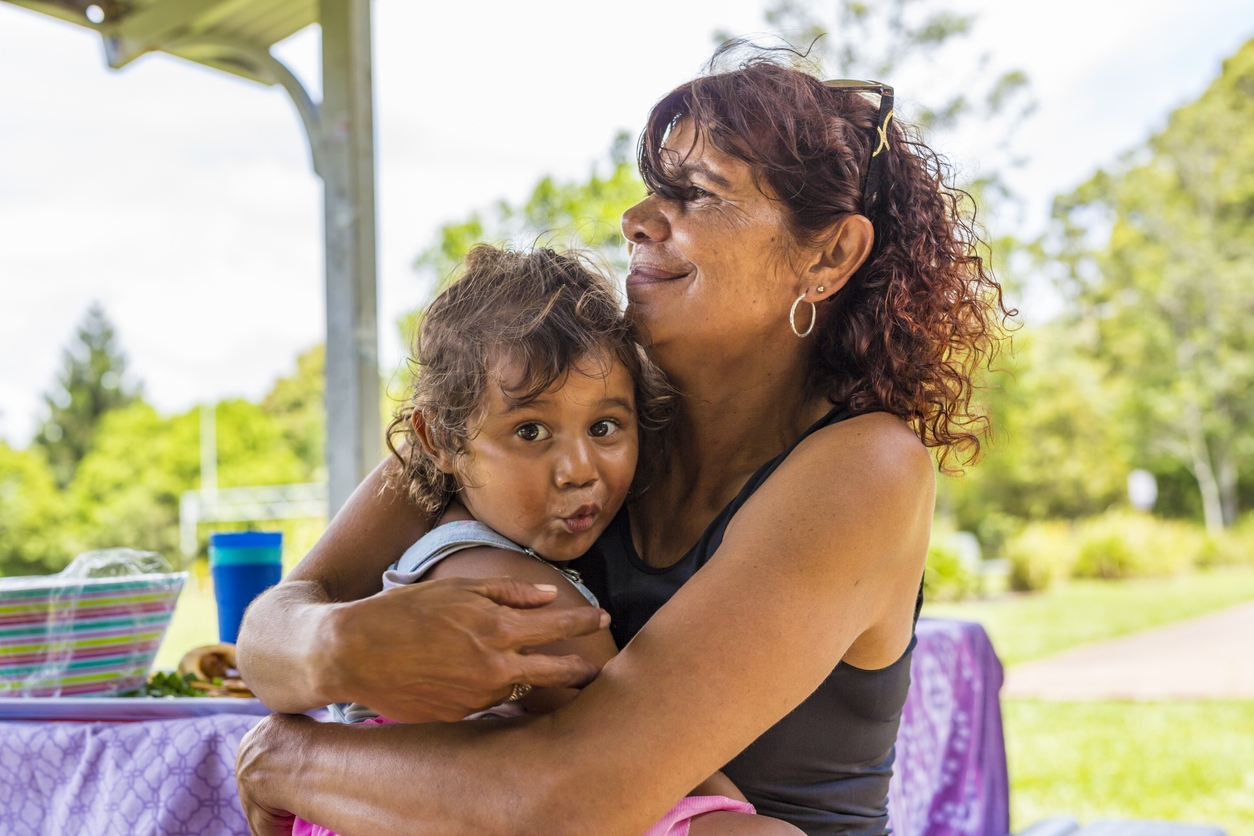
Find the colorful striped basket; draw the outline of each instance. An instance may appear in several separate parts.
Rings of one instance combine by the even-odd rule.
[[[187,572],[164,574],[146,574],[118,577],[68,579],[60,576],[0,578],[0,697],[109,696],[133,690],[143,684],[171,618]]]

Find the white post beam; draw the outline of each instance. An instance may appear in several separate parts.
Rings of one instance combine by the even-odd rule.
[[[327,338],[326,361],[327,464],[329,510],[332,516],[380,459],[383,453],[378,365],[373,112],[370,0],[320,0],[323,88],[320,117],[324,199]]]

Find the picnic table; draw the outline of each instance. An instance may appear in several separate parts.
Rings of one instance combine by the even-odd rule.
[[[0,722],[0,832],[9,836],[79,835],[84,836],[210,836],[249,833],[239,804],[234,776],[235,753],[243,736],[261,718],[247,715],[219,714],[214,716],[128,723]],[[1008,783],[998,693],[1002,683],[1002,668],[983,629],[975,623],[922,619],[917,627],[918,642],[912,662],[912,686],[904,709],[889,800],[890,817],[895,836],[1006,836],[1009,829]]]

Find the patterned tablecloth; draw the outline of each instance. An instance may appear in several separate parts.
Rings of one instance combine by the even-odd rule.
[[[985,631],[976,623],[921,618],[917,629],[918,643],[912,661],[912,681],[899,731],[895,767],[889,794],[890,821],[895,836],[1005,836],[1009,830],[1009,787],[999,697],[1004,672]]]
[[[0,834],[7,836],[208,836],[249,833],[238,804],[233,774],[235,753],[241,738],[258,719],[252,716],[220,715],[192,719],[129,723],[0,723]],[[982,628],[971,623],[921,620],[912,669],[914,679],[904,713],[890,795],[890,814],[896,836],[1005,836],[1008,830],[1008,788],[998,695],[1003,671]]]

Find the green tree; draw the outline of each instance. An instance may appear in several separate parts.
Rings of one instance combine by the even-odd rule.
[[[1092,338],[1091,328],[1076,328],[1070,323],[1058,322],[1024,329],[1015,335],[1015,353],[1005,358],[987,382],[986,399],[995,432],[985,445],[984,459],[960,478],[941,480],[940,507],[953,514],[958,527],[977,532],[985,544],[994,547],[1018,525],[1013,521],[1081,517],[1100,513],[1123,499],[1130,458],[1126,429],[1119,416],[1120,393],[1113,391],[1102,364],[1076,345]]]
[[[199,414],[197,408],[166,419],[141,400],[126,408],[110,412],[101,422],[95,447],[82,461],[70,492],[76,517],[75,536],[78,548],[125,546],[155,550],[173,559],[178,552],[178,512],[181,493],[199,487]],[[280,484],[303,481],[307,469],[285,438],[282,425],[259,406],[241,399],[217,404],[218,482],[220,487]]]
[[[1112,170],[1100,172],[1075,192],[1057,199],[1055,206],[1056,231],[1051,241],[1070,303],[1071,322],[1095,322],[1094,356],[1106,364],[1111,378],[1124,384],[1123,420],[1136,429],[1141,459],[1159,469],[1184,466],[1196,480],[1205,522],[1213,532],[1233,523],[1239,510],[1239,476],[1254,456],[1254,333],[1249,326],[1254,308],[1254,131],[1254,47],[1252,40],[1224,65],[1222,74],[1198,100],[1172,113],[1166,128]]]
[[[317,481],[325,478],[326,415],[324,402],[325,382],[325,346],[320,344],[304,352],[297,358],[295,371],[292,375],[279,378],[260,406],[277,423],[287,444],[305,465],[306,473],[302,481]]]
[[[586,248],[595,252],[616,270],[626,272],[626,252],[620,229],[621,213],[644,197],[645,190],[631,155],[632,142],[627,132],[620,132],[615,138],[606,161],[594,166],[586,181],[560,182],[548,176],[537,183],[526,201],[518,206],[502,200],[488,212],[475,211],[465,219],[442,226],[433,243],[417,257],[415,268],[435,280],[435,292],[457,277],[460,262],[474,245],[481,242],[527,246],[538,243]]]
[[[138,391],[127,386],[125,379],[126,361],[117,344],[114,329],[101,306],[97,302],[90,307],[78,328],[73,342],[63,351],[62,368],[53,391],[44,396],[49,413],[34,441],[45,451],[59,485],[63,487],[70,482],[79,463],[92,447],[97,426],[104,414],[111,410],[126,406],[136,397]]]
[[[66,511],[51,469],[41,449],[35,447],[25,450],[15,450],[0,440],[0,575],[42,574],[59,570],[68,562],[70,551],[65,539]]]
[[[807,53],[802,63],[812,65],[826,77],[876,79],[890,84],[897,76],[915,82],[896,102],[899,116],[934,134],[948,132],[968,121],[981,125],[981,134],[994,140],[981,150],[981,175],[965,185],[984,204],[1010,195],[1002,171],[1023,163],[1012,147],[1016,130],[1037,105],[1027,75],[1020,69],[997,68],[989,54],[973,54],[969,39],[977,18],[935,0],[885,0],[873,3],[862,0],[775,0],[765,11],[766,22],[781,38]],[[728,40],[727,32],[714,35],[720,43]]]

